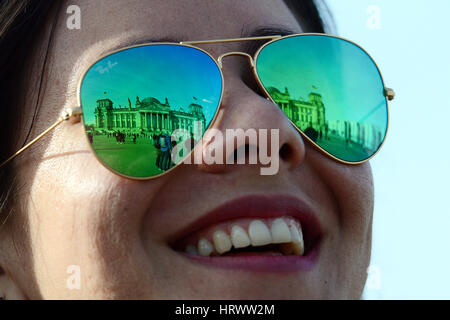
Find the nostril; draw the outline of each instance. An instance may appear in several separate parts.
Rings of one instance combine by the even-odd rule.
[[[280,158],[285,161],[287,161],[292,155],[292,148],[287,144],[283,144],[280,149],[279,152]]]

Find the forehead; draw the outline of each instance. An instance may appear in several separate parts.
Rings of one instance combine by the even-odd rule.
[[[57,34],[57,42],[66,44],[58,49],[60,54],[67,57],[75,54],[79,57],[84,56],[85,61],[90,59],[89,55],[98,57],[114,49],[127,46],[148,39],[156,39],[182,41],[244,37],[251,35],[255,29],[267,27],[280,27],[291,30],[295,33],[300,33],[301,29],[293,15],[282,0],[182,0],[113,0],[81,0],[76,3],[81,11],[81,30],[71,30],[67,28],[59,28]],[[62,20],[66,20],[70,17],[62,9],[64,16]],[[218,46],[213,46],[213,51]]]
[[[241,33],[243,28],[264,24],[274,25],[281,24],[298,27],[295,19],[282,0],[182,0],[99,0],[93,1],[87,0],[78,1],[83,17],[83,27],[91,32],[83,36],[92,39],[101,35],[106,36],[121,33],[142,33],[163,36],[176,36],[184,40],[194,40],[212,36],[221,37],[235,37]]]

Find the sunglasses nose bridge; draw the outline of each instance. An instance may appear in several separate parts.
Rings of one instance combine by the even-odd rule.
[[[242,56],[247,57],[249,61],[252,68],[256,67],[255,66],[253,58],[248,54],[244,52],[228,52],[219,56],[217,60],[218,62],[219,67],[222,69],[223,64],[222,63],[223,58],[230,56],[236,55],[237,56]]]

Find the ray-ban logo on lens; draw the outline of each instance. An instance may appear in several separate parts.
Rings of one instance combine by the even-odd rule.
[[[261,175],[274,175],[278,173],[279,167],[279,129],[246,129],[226,129],[224,134],[219,130],[213,128],[208,130],[202,135],[203,130],[201,121],[195,121],[194,126],[194,134],[183,128],[175,130],[172,134],[171,140],[174,145],[171,153],[171,157],[174,164],[182,162],[185,164],[200,164],[204,163],[208,165],[217,164],[227,164],[225,165],[240,164],[261,165],[260,172]],[[193,149],[192,156],[185,157],[190,154]]]
[[[100,66],[102,65],[97,66],[95,70],[99,73],[102,74],[107,73],[115,67],[118,63],[119,62],[112,62],[109,60],[105,66]]]

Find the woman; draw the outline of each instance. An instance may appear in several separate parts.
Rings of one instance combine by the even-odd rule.
[[[63,124],[1,169],[0,212],[4,223],[0,232],[0,295],[7,299],[126,299],[131,298],[154,299],[204,298],[247,299],[360,298],[370,257],[373,204],[373,183],[369,162],[353,165],[342,163],[323,153],[294,127],[287,116],[261,91],[245,57],[231,56],[223,60],[224,91],[220,107],[222,114],[214,126],[219,132],[229,128],[279,129],[279,169],[276,175],[260,176],[260,165],[181,164],[154,179],[144,180],[128,179],[107,169],[93,154],[85,137],[83,123],[78,116]],[[84,72],[103,55],[142,39],[176,39],[180,41],[239,38],[251,35],[273,35],[285,30],[296,34],[325,31],[313,1],[249,0],[212,1],[178,0],[97,1],[79,0],[74,3],[81,9],[81,29],[67,28],[67,20],[75,18],[65,10],[72,3],[43,1],[3,1],[1,14],[1,74],[10,81],[2,84],[0,120],[1,139],[0,160],[6,159],[23,145],[49,127],[64,109],[78,105],[77,83],[82,80]],[[284,248],[306,254],[304,260],[263,260],[269,256],[280,257],[282,246],[248,246],[236,251],[233,262],[221,254],[219,237],[227,234],[211,234],[218,225],[234,233],[233,244],[242,230],[236,227],[267,231],[261,223],[283,229],[288,223],[292,233],[288,237],[293,243],[303,231],[305,252],[298,247]],[[215,58],[224,53],[247,50],[244,41],[197,45]],[[192,243],[182,241],[189,238],[199,240]]]

